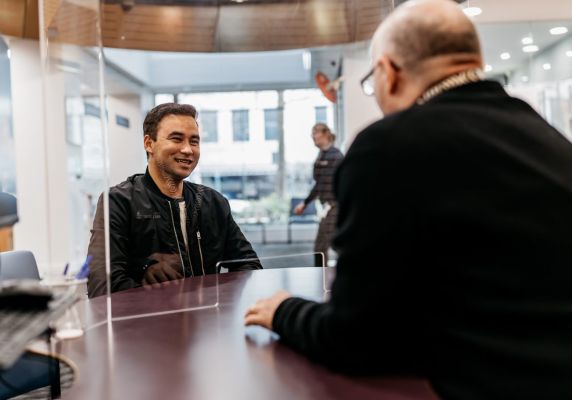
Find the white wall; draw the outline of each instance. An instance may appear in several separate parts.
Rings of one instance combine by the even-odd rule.
[[[32,250],[37,260],[41,273],[46,273],[49,265],[61,266],[62,272],[69,253],[67,243],[68,232],[66,164],[65,151],[65,116],[63,100],[63,83],[61,75],[56,73],[50,77],[49,90],[49,102],[44,109],[44,103],[41,62],[38,42],[19,39],[11,39],[9,44],[11,51],[11,79],[12,93],[17,192],[20,221],[14,228],[14,249]],[[46,111],[56,114],[46,117]],[[45,139],[50,132],[49,140]]]
[[[343,66],[344,76],[344,100],[343,108],[345,123],[346,141],[344,145],[345,150],[349,147],[359,132],[373,122],[381,118],[382,114],[377,105],[373,96],[366,96],[361,89],[360,82],[364,75],[370,70],[371,66],[368,58],[364,55],[363,57],[345,57]]]
[[[143,145],[143,130],[142,125],[143,121],[139,96],[107,96],[107,102],[109,117],[109,124],[108,128],[109,136],[109,163],[110,167],[109,184],[113,186],[125,180],[127,177],[137,173],[144,173],[146,166],[146,156]],[[116,124],[116,116],[118,115],[129,119],[129,128]]]

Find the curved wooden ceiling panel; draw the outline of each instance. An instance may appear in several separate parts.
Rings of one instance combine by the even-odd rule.
[[[103,4],[102,38],[104,46],[146,50],[209,52],[228,52],[274,50],[313,47],[354,42],[369,39],[384,15],[388,14],[392,7],[392,0],[247,0],[241,3],[235,3],[230,0],[205,1],[109,0]]]

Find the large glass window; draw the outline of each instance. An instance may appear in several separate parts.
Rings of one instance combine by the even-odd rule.
[[[233,139],[235,141],[249,141],[249,110],[233,110],[232,113]]]
[[[199,127],[201,137],[201,141],[207,143],[214,143],[218,141],[218,130],[217,121],[218,115],[217,111],[206,110],[199,112]]]
[[[318,123],[327,123],[327,107],[323,106],[317,106],[319,107],[315,107],[315,122]]]
[[[269,141],[270,140],[278,140],[279,136],[280,125],[279,114],[280,110],[276,109],[264,109],[264,122],[265,136],[265,140]]]

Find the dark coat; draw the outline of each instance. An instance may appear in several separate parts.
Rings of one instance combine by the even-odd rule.
[[[113,292],[141,286],[145,266],[153,253],[167,253],[179,255],[184,264],[185,277],[216,273],[216,262],[230,260],[258,258],[256,254],[232,217],[228,202],[221,194],[210,188],[185,181],[183,193],[185,198],[189,247],[189,255],[181,235],[178,202],[162,194],[148,173],[134,175],[118,185],[111,188],[109,194],[111,273],[111,291]],[[88,280],[88,293],[90,297],[105,294],[106,289],[104,247],[103,201],[101,196],[98,204],[88,252],[92,257],[91,270]],[[259,261],[228,264],[231,271],[262,268]]]
[[[328,366],[351,373],[384,373],[417,374],[428,377],[437,393],[446,399],[572,399],[572,145],[523,101],[508,96],[499,84],[486,81],[451,89],[422,105],[416,105],[372,124],[357,136],[335,176],[335,190],[339,205],[339,216],[334,244],[340,254],[330,302],[320,304],[293,297],[280,304],[272,324],[284,342]]]

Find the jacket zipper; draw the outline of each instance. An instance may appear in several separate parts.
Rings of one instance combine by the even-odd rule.
[[[172,225],[176,241],[177,247],[179,254],[182,268],[183,276],[184,277],[186,276],[185,272],[183,258],[181,253],[179,241],[174,221],[174,214],[173,214],[171,202],[167,201],[169,205],[170,212],[172,223]],[[191,277],[195,276],[194,275],[192,265],[189,254],[188,255],[187,253],[190,266],[191,273]]]
[[[204,276],[205,274],[204,266],[202,250],[201,245],[201,236],[200,231],[197,231],[196,234],[198,241],[198,246],[200,258],[201,264],[201,268]]]

